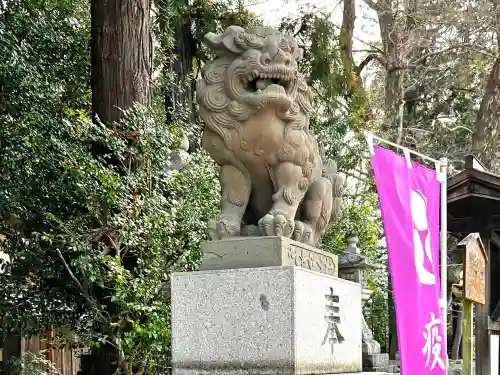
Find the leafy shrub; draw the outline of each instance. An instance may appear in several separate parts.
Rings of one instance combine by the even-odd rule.
[[[52,361],[46,359],[45,355],[45,351],[41,351],[37,354],[30,352],[25,353],[21,358],[16,359],[12,361],[10,370],[12,375],[61,375],[60,372]]]

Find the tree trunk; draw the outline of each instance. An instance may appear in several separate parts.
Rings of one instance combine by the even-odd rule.
[[[342,62],[344,71],[348,78],[356,67],[353,55],[353,42],[354,24],[356,16],[355,0],[344,0],[343,5],[343,15],[341,28],[339,37],[340,51],[341,60]]]
[[[349,110],[351,114],[360,114],[356,122],[361,123],[368,121],[373,120],[373,114],[371,110],[361,76],[363,69],[373,60],[382,60],[378,54],[374,53],[369,55],[358,65],[356,65],[353,53],[353,42],[356,14],[356,4],[355,0],[343,0],[343,15],[339,38],[340,51],[340,55],[343,67],[344,75],[348,82],[348,99]]]
[[[164,105],[167,125],[177,121],[195,123],[197,115],[194,97],[195,87],[195,81],[192,75],[193,71],[193,63],[197,52],[196,48],[197,44],[194,37],[192,28],[193,22],[190,12],[188,0],[182,0],[183,6],[187,10],[178,16],[177,19],[172,20],[167,13],[168,7],[162,5],[163,0],[156,0],[158,4],[160,30],[162,34],[168,34],[172,26],[174,31],[173,40],[173,49],[168,40],[162,38],[160,41],[162,49],[169,52],[168,55],[174,58],[166,62],[162,68],[165,77],[173,75],[174,79],[173,85],[164,85]],[[191,139],[190,146],[190,152],[195,151],[200,145]],[[185,129],[184,134],[189,132]]]
[[[193,51],[194,39],[191,29],[191,22],[189,19],[179,25],[175,29],[174,37],[175,39],[175,49],[174,53],[176,58],[168,68],[175,74],[176,79],[176,83],[182,85],[179,89],[167,90],[165,94],[165,106],[168,121],[173,121],[172,114],[176,111],[188,111],[189,120],[194,121],[195,117],[193,94],[194,91],[193,80],[190,76],[193,69],[193,59],[196,51]]]
[[[122,118],[125,111],[131,108],[136,103],[150,105],[150,81],[152,64],[150,24],[150,0],[91,0],[92,34],[92,108],[94,120],[98,118],[105,124],[110,127]],[[79,375],[114,375],[118,367],[124,367],[116,363],[119,358],[116,348],[109,345],[103,345],[94,349],[91,354],[82,358],[83,365]],[[104,323],[101,329],[113,331],[112,327],[107,327]],[[109,308],[113,308],[109,303],[103,302]]]
[[[91,0],[92,29],[92,65],[93,93],[92,103],[93,115],[98,117],[106,124],[111,124],[121,118],[124,110],[129,109],[135,102],[149,104],[150,98],[151,56],[150,21],[150,0]]]
[[[388,69],[386,73],[385,90],[385,123],[384,130],[388,131],[391,138],[396,140],[396,143],[402,143],[404,134],[403,133],[404,98],[404,93],[403,80],[404,70],[398,67],[397,68],[397,63],[389,60]]]
[[[385,84],[385,121],[382,126],[382,130],[385,136],[397,142],[401,142],[403,134],[404,94],[404,52],[405,42],[402,36],[402,31],[396,21],[393,7],[392,0],[380,0],[376,5],[370,0],[364,0],[377,12],[386,65]]]
[[[498,165],[496,155],[498,151],[498,133],[500,126],[500,57],[495,61],[486,84],[485,91],[475,122],[475,129],[472,138],[472,153],[477,156],[486,168],[497,169]]]

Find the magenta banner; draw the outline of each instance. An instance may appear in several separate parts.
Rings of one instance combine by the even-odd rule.
[[[388,251],[388,257],[393,290],[402,375],[445,374],[446,358],[445,339],[439,304],[440,293],[439,260],[439,220],[440,188],[436,171],[429,169],[391,151],[375,146],[372,162],[379,197],[384,228]]]

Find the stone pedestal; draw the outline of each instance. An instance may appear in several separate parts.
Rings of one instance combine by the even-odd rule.
[[[275,266],[297,266],[333,276],[338,276],[338,257],[333,254],[322,251],[314,247],[283,237],[242,237],[238,238],[207,242],[202,245],[203,260],[200,270],[213,270],[247,268],[251,268]]]
[[[174,375],[199,375],[203,374],[232,375],[282,375],[333,374],[358,372],[362,371],[361,286],[355,283],[299,267],[289,266],[246,268],[179,273],[172,274],[172,351]],[[249,257],[253,250],[248,245]],[[234,246],[244,246],[240,243]]]

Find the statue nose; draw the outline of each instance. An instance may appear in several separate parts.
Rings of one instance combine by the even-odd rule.
[[[280,49],[278,49],[276,54],[274,55],[273,60],[274,63],[279,64],[289,65],[291,61],[291,57],[289,53],[287,53]]]

